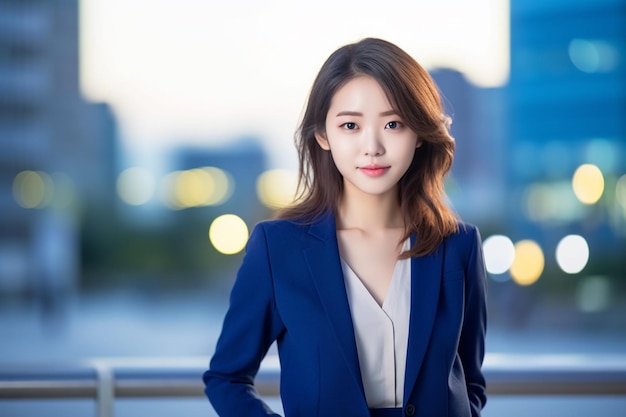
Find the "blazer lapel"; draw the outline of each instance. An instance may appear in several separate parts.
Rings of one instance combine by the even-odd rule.
[[[364,394],[353,325],[342,272],[337,241],[335,220],[333,214],[328,214],[311,225],[308,233],[314,238],[304,251],[305,259],[323,305],[328,319],[333,329],[341,350],[353,377],[360,390]],[[417,380],[428,345],[437,310],[443,267],[443,258],[441,249],[430,255],[411,259],[411,313],[409,325],[409,335],[405,376],[404,399],[409,398]],[[416,239],[412,236],[412,245]]]
[[[350,371],[361,392],[364,393],[359,364],[354,331],[341,265],[336,234],[335,218],[331,213],[311,225],[309,232],[315,239],[311,239],[311,244],[303,251],[312,277],[325,310],[328,319],[337,338],[338,344]]]
[[[411,313],[409,325],[409,336],[405,376],[404,398],[408,399],[415,385],[428,346],[433,325],[436,314],[442,277],[443,259],[441,248],[434,253],[426,256],[411,259]],[[414,244],[415,237],[413,235],[411,244]]]

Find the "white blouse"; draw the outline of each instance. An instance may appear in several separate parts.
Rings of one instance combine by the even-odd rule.
[[[411,266],[410,259],[397,260],[387,294],[381,307],[347,263],[342,258],[341,263],[354,327],[360,367],[367,403],[369,408],[402,407],[410,311]],[[410,249],[410,239],[403,244],[403,251]]]

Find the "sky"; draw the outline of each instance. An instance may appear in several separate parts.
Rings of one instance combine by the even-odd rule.
[[[447,67],[462,71],[469,81],[479,86],[494,87],[506,84],[509,71],[509,6],[507,0],[437,0],[388,0],[384,2],[367,0],[320,0],[305,3],[285,0],[232,0],[220,2],[200,0],[80,0],[80,50],[81,88],[86,99],[110,103],[118,118],[123,143],[129,152],[139,155],[152,153],[182,144],[220,145],[252,133],[263,141],[272,167],[292,167],[296,165],[293,138],[311,83],[324,60],[339,46],[370,36],[385,38],[403,48],[428,69]]]

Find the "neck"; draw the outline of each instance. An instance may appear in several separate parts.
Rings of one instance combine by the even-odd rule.
[[[339,229],[359,229],[365,231],[374,231],[392,228],[400,228],[404,227],[404,223],[397,196],[397,190],[394,189],[382,195],[372,195],[359,192],[354,192],[346,187],[339,203],[337,225]]]

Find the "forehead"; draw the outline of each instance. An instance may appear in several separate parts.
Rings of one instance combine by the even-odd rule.
[[[344,110],[355,110],[371,108],[379,109],[383,107],[385,111],[393,108],[385,92],[377,80],[369,76],[358,76],[349,80],[336,91],[330,103],[330,109],[341,107],[353,107],[352,109],[348,108]]]

